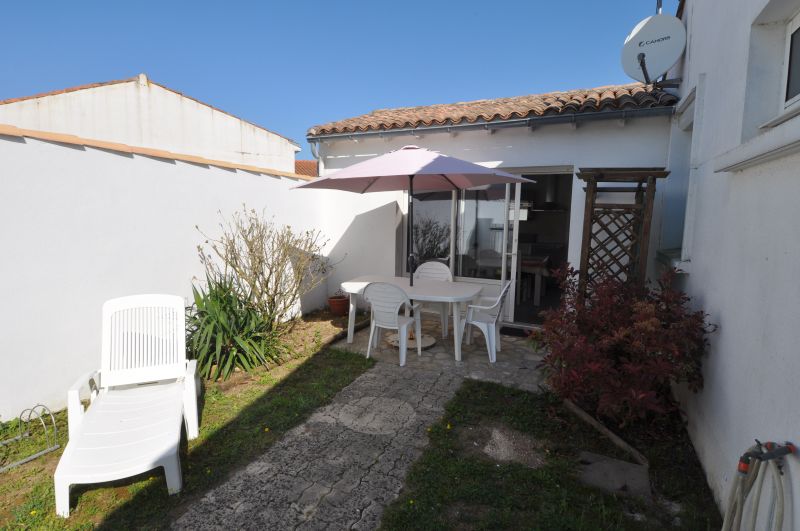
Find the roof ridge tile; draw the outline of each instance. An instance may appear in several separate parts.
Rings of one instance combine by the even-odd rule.
[[[309,136],[354,132],[364,132],[449,124],[456,125],[463,122],[474,123],[480,120],[487,122],[570,113],[587,113],[618,109],[643,108],[675,105],[677,97],[652,86],[639,83],[629,83],[621,85],[605,85],[592,88],[567,90],[492,99],[484,99],[462,102],[380,109],[374,110],[366,114],[315,126],[308,130]]]

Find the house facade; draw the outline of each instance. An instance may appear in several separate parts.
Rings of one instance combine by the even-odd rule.
[[[86,85],[34,95],[0,101],[0,124],[10,124],[26,129],[75,135],[80,137],[203,156],[210,159],[221,160],[293,173],[295,153],[300,151],[300,146],[292,140],[151,80],[144,73],[131,78]]]
[[[321,176],[358,161],[413,144],[476,163],[529,177],[534,183],[452,193],[415,195],[415,238],[422,261],[435,258],[449,264],[456,278],[485,283],[485,294],[496,292],[503,281],[511,280],[515,304],[506,306],[505,321],[521,326],[533,324],[540,310],[557,302],[557,285],[542,275],[565,262],[577,264],[580,258],[586,184],[577,177],[580,168],[614,168],[621,167],[666,168],[671,144],[670,123],[676,96],[637,84],[632,84],[499,99],[420,107],[379,110],[369,114],[313,127],[307,136],[319,158]],[[686,173],[683,169],[658,187],[655,212],[656,236],[651,241],[652,252],[679,244],[680,232],[659,222],[664,211],[682,208],[675,199],[685,194]],[[396,256],[404,256],[405,239],[396,239]],[[395,273],[404,273],[404,263],[398,262]],[[404,210],[407,200],[399,193],[399,202]]]
[[[724,506],[738,457],[754,440],[798,443],[800,414],[794,403],[800,367],[800,285],[796,279],[800,266],[800,211],[796,199],[800,193],[800,60],[800,0],[732,0],[721,10],[719,3],[706,0],[686,0],[679,13],[689,32],[685,58],[669,75],[682,78],[672,135],[688,136],[684,149],[669,156],[689,163],[689,182],[679,267],[685,271],[683,287],[719,327],[711,338],[711,351],[704,363],[705,384],[701,394],[680,393],[688,418],[689,431],[716,497]],[[789,458],[785,469],[784,484],[788,486],[786,508],[800,507],[800,469],[795,458]],[[787,515],[785,530],[800,527],[800,514]]]
[[[420,198],[415,205],[415,216],[426,216],[439,225],[438,238],[450,237],[427,255],[449,262],[456,276],[497,286],[502,278],[515,282],[514,309],[504,316],[507,322],[521,324],[532,322],[524,255],[549,255],[551,265],[562,259],[578,268],[584,211],[584,184],[576,176],[579,168],[664,167],[670,175],[658,184],[649,250],[651,279],[666,265],[681,268],[680,285],[717,326],[704,367],[705,388],[697,394],[675,389],[687,416],[688,428],[714,494],[723,510],[739,456],[756,440],[797,443],[800,414],[794,404],[796,382],[800,372],[800,283],[796,280],[800,265],[800,207],[800,0],[733,0],[723,9],[711,0],[686,0],[677,10],[688,31],[686,52],[667,77],[681,79],[679,87],[661,90],[637,86],[652,99],[624,109],[621,98],[631,85],[445,105],[383,110],[310,128],[308,138],[320,160],[320,175],[412,143],[491,167],[529,176],[539,182],[520,190],[463,192]],[[796,529],[800,521],[790,508],[800,506],[797,460],[790,457],[783,472],[787,493],[785,529]],[[519,222],[498,235],[510,210]],[[542,293],[537,309],[558,301]],[[491,265],[497,254],[506,255],[499,271]],[[403,231],[396,240],[397,256],[402,256]],[[512,274],[514,262],[523,274]],[[404,271],[399,260],[395,272]]]

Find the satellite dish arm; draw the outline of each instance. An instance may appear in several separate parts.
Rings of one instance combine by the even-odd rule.
[[[637,57],[639,65],[645,79],[645,84],[651,84],[651,80],[649,74],[647,70],[646,63],[645,53],[640,52]]]

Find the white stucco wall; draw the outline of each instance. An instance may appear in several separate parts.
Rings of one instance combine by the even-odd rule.
[[[67,389],[80,374],[99,366],[101,305],[109,298],[138,293],[174,293],[190,298],[192,277],[203,275],[195,246],[203,240],[195,228],[196,224],[213,235],[219,224],[218,211],[229,214],[244,204],[274,215],[276,221],[300,229],[319,228],[330,241],[325,251],[336,265],[326,287],[303,301],[304,310],[322,306],[326,294],[335,291],[342,279],[368,273],[394,274],[396,258],[392,247],[384,247],[385,240],[393,238],[400,220],[394,194],[355,195],[342,192],[289,189],[298,181],[222,169],[28,139],[0,137],[0,160],[4,161],[0,182],[0,301],[0,367],[0,420],[8,420],[38,402],[57,408],[64,406]]]
[[[321,141],[319,150],[324,170],[331,171],[399,148],[405,145],[416,145],[490,167],[506,168],[516,173],[550,171],[554,168],[571,173],[581,167],[666,167],[670,140],[670,117],[662,116],[632,119],[624,123],[617,120],[582,122],[575,128],[568,124],[558,124],[542,126],[532,131],[526,128],[499,129],[491,135],[485,131],[466,131],[453,135],[446,133],[423,134],[419,137],[408,135],[380,138],[376,136],[359,137],[358,142],[346,139]],[[585,196],[583,189],[585,182],[573,177],[568,260],[577,268],[579,264]],[[661,243],[661,233],[654,229],[651,242],[652,256]],[[659,196],[657,210],[662,204],[675,209],[675,202],[664,203]],[[660,181],[657,190],[659,194],[664,181]]]
[[[731,0],[724,10],[711,0],[688,0],[686,10],[689,32],[687,60],[674,74],[685,79],[680,91],[685,97],[695,90],[694,123],[690,145],[679,147],[691,167],[684,239],[684,285],[697,307],[706,311],[720,328],[711,338],[711,349],[704,366],[705,385],[701,394],[680,393],[689,418],[689,430],[719,504],[724,509],[738,458],[755,439],[797,443],[800,438],[800,410],[795,406],[797,381],[800,371],[800,282],[800,240],[797,235],[800,217],[797,199],[800,195],[800,118],[795,117],[771,130],[757,127],[778,114],[782,92],[776,72],[782,68],[783,53],[770,38],[781,35],[782,19],[800,9],[798,0]],[[785,530],[800,528],[796,507],[800,507],[798,458],[789,458],[784,483],[788,487]],[[750,160],[738,171],[719,171],[731,164],[772,152],[761,161]]]
[[[200,156],[210,159],[235,162],[294,173],[294,159],[299,147],[281,136],[151,82],[143,74],[134,80],[28,99],[0,105],[0,123],[28,129],[71,134],[91,139],[97,139]]]

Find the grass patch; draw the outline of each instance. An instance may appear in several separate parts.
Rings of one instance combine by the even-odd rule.
[[[534,394],[493,384],[468,380],[448,404],[443,419],[429,430],[430,446],[410,470],[403,493],[383,514],[382,529],[567,529],[571,530],[626,529],[718,529],[721,523],[716,506],[705,504],[712,497],[701,473],[666,474],[664,469],[673,467],[674,463],[652,458],[647,448],[641,448],[650,460],[656,489],[671,485],[663,494],[678,495],[673,500],[683,504],[680,526],[671,526],[672,516],[640,500],[613,495],[582,485],[576,477],[578,451],[585,450],[626,459],[620,450],[561,406],[560,401],[548,394]],[[543,466],[533,469],[514,463],[499,463],[465,450],[459,439],[458,430],[487,423],[500,423],[536,438],[545,457]],[[637,521],[631,517],[632,513],[645,514],[647,521]]]
[[[719,529],[723,524],[711,491],[707,484],[704,472],[679,414],[675,413],[661,418],[661,422],[646,429],[634,427],[618,432],[622,437],[645,455],[650,463],[650,475],[651,483],[655,491],[669,500],[680,502],[683,509],[681,517],[684,521],[697,523],[693,529]]]
[[[52,476],[61,453],[58,451],[2,475],[0,485],[0,528],[88,529],[95,527],[114,529],[144,528],[155,529],[168,527],[170,519],[181,511],[182,505],[196,498],[262,453],[288,430],[304,421],[315,409],[328,403],[336,393],[374,364],[360,355],[335,349],[319,350],[323,343],[346,327],[346,319],[331,320],[328,314],[321,313],[310,316],[297,324],[288,339],[294,354],[293,360],[271,370],[259,369],[249,373],[237,372],[226,382],[206,382],[199,437],[184,447],[182,458],[184,489],[178,496],[168,496],[163,473],[159,470],[117,482],[73,487],[71,496],[72,508],[69,520],[59,519],[55,514]],[[57,414],[62,445],[66,442],[66,411]]]

